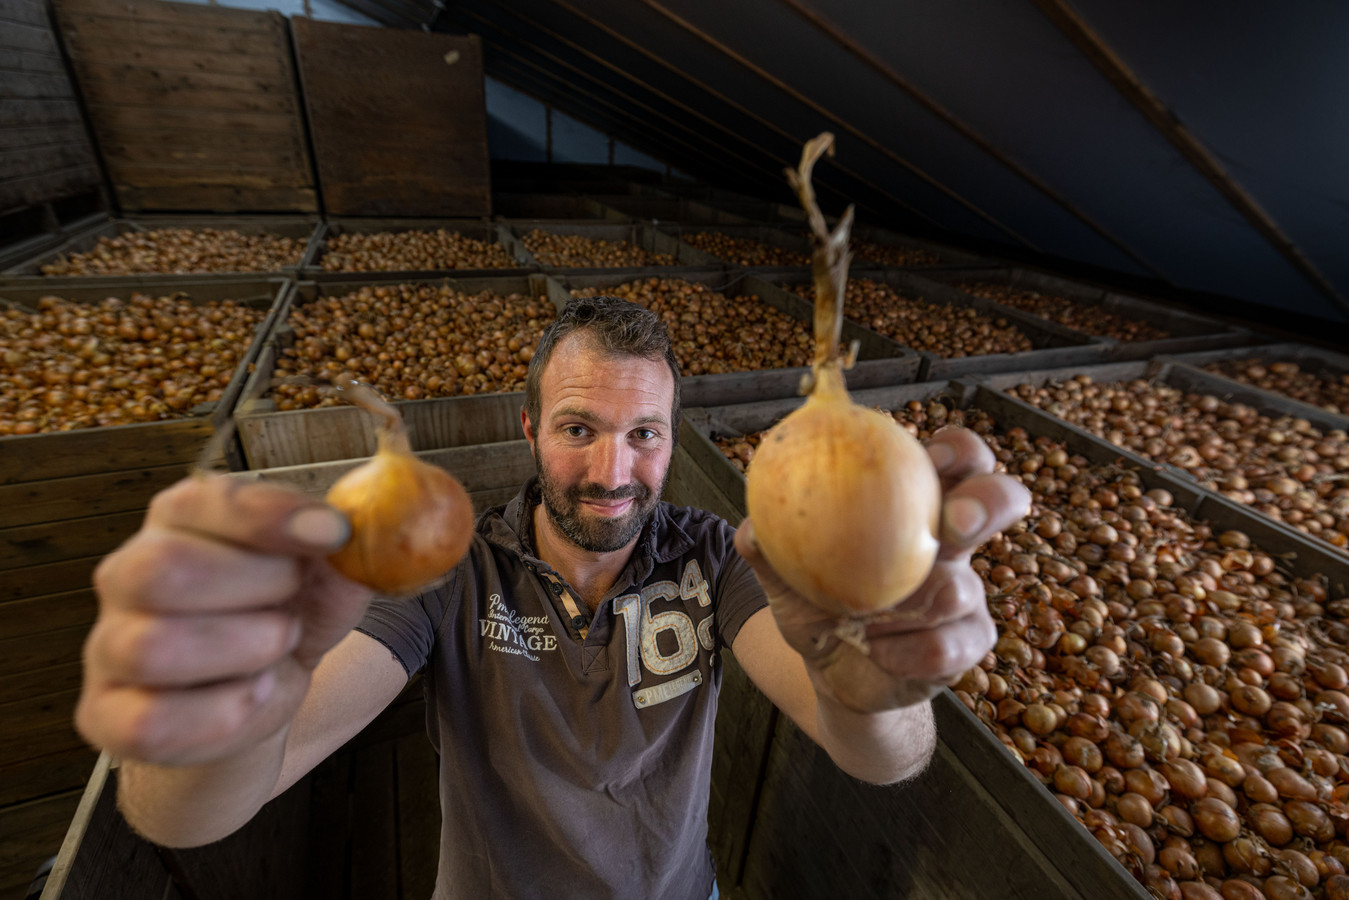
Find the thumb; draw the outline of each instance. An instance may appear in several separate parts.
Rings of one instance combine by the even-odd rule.
[[[789,588],[763,554],[755,536],[754,523],[747,516],[736,531],[734,542],[736,549],[753,570],[765,592],[770,597],[779,596],[787,592]]]

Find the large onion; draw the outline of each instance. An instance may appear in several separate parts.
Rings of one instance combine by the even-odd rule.
[[[804,405],[776,425],[762,441],[747,470],[747,504],[763,554],[786,582],[806,599],[837,616],[864,615],[895,606],[924,582],[936,558],[941,491],[936,471],[921,444],[890,417],[853,403],[844,386],[843,364],[838,351],[848,259],[846,244],[853,213],[850,207],[831,235],[815,203],[809,180],[812,165],[831,145],[833,135],[825,134],[806,144],[799,173],[788,173],[810,217],[816,245],[813,259],[816,288],[815,325],[816,351],[810,395]]]

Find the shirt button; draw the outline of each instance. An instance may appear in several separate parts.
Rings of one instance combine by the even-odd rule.
[[[578,630],[586,626],[586,617],[579,615],[572,617],[571,625]]]

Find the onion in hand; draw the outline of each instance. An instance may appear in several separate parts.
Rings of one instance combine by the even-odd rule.
[[[935,562],[942,487],[924,447],[889,416],[855,404],[845,390],[839,346],[848,260],[847,241],[852,219],[851,206],[831,235],[815,202],[809,180],[814,161],[831,146],[832,135],[823,134],[805,146],[800,171],[787,173],[810,218],[815,244],[813,263],[816,287],[815,328],[816,351],[807,403],[777,424],[763,439],[747,469],[747,506],[762,553],[787,584],[807,600],[836,616],[862,616],[895,607],[923,583]]]

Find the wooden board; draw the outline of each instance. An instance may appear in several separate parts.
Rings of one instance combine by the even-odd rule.
[[[56,35],[41,0],[4,0],[0,5],[0,131],[6,135],[0,147],[0,213],[35,205],[77,194],[101,183],[93,146],[80,121],[74,86],[61,61]]]
[[[115,192],[124,210],[314,212],[318,207],[285,21],[281,14],[158,0],[57,0],[58,19]],[[281,140],[253,146],[247,162],[199,152],[218,136],[271,135]],[[144,139],[148,129],[162,152],[153,157],[122,154],[127,143]]]
[[[45,563],[6,570],[0,581],[0,603],[31,598],[45,598],[50,595],[88,589],[91,583],[91,574],[102,556],[90,556],[54,563]]]
[[[23,898],[41,863],[57,853],[68,825],[78,805],[81,792],[77,790],[0,809],[0,896],[11,898]]]
[[[485,216],[491,213],[481,41],[477,38],[337,24],[296,17],[291,21],[324,205],[329,214],[355,216]]]

